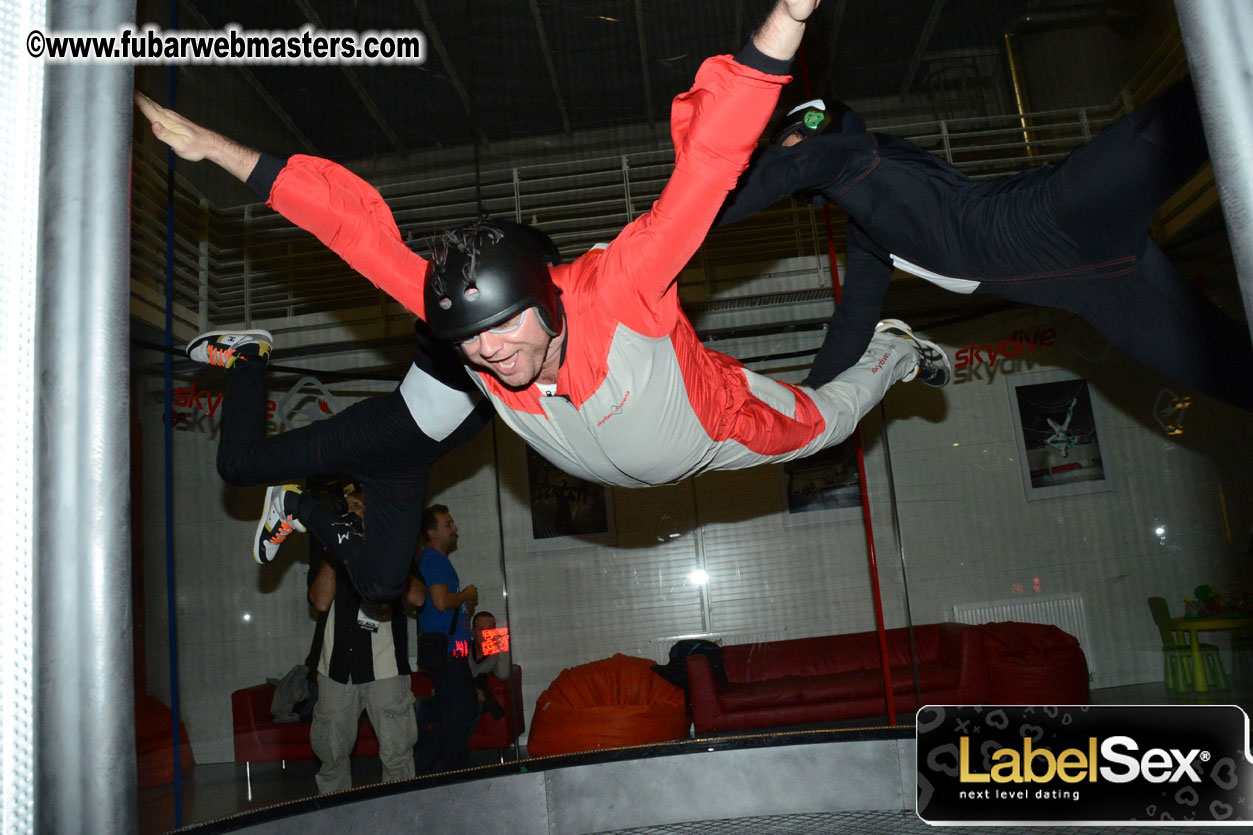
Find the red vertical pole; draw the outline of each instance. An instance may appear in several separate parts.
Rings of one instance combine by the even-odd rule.
[[[860,428],[856,428],[853,434],[861,489],[862,511],[868,554],[868,562],[873,604],[881,659],[881,670],[885,691],[885,704],[889,725],[896,725],[896,715],[888,650],[878,573],[878,568],[864,457],[864,450]],[[833,288],[834,301],[838,306],[841,296],[841,287],[829,205],[823,205],[822,210]],[[803,43],[798,52],[801,78],[806,98],[812,98],[812,93],[806,52]]]

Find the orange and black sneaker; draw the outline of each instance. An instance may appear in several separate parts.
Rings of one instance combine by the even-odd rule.
[[[296,505],[302,490],[295,484],[270,486],[267,491],[263,511],[254,540],[253,557],[260,564],[268,564],[275,559],[282,544],[292,531],[305,532],[306,528],[296,516]]]
[[[187,354],[190,359],[206,364],[230,369],[236,361],[262,360],[268,357],[273,348],[273,336],[266,330],[242,330],[236,331],[220,330],[202,333],[193,339],[187,346]]]

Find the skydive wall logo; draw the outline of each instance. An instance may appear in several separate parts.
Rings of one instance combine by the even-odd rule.
[[[176,430],[209,433],[215,431],[220,420],[220,410],[224,397],[224,393],[198,387],[193,380],[190,386],[175,388],[172,394],[172,428]],[[272,399],[266,402],[267,416],[267,426],[274,420],[277,404]]]
[[[1253,764],[1248,755],[1248,719],[1239,707],[1203,705],[1142,707],[926,707],[918,712],[918,816],[932,824],[979,823],[989,825],[1073,822],[1116,824],[1155,821],[1238,824],[1253,821]]]
[[[266,419],[268,429],[275,433],[301,427],[343,411],[339,401],[316,377],[304,376],[297,381],[277,403],[273,400],[266,400]],[[197,387],[193,380],[191,386],[174,388],[172,402],[172,428],[182,431],[193,431],[211,434],[216,431],[220,420],[220,410],[225,394]]]
[[[957,350],[954,356],[955,382],[962,383],[977,380],[993,381],[998,373],[1006,374],[1029,370],[1035,366],[1034,353],[1053,347],[1056,343],[1056,330],[1050,327],[1029,332],[1024,329],[1016,330],[1006,338],[994,342],[978,343],[972,340],[968,345]]]

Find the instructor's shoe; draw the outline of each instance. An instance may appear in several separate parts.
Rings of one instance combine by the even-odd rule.
[[[306,528],[295,515],[297,501],[302,491],[296,484],[270,486],[267,491],[263,511],[254,540],[253,557],[260,564],[268,564],[274,560],[283,542],[293,530],[304,533]]]
[[[951,362],[946,353],[936,344],[918,337],[906,323],[896,319],[885,319],[876,325],[875,332],[891,334],[909,341],[918,355],[918,367],[913,373],[902,379],[907,382],[918,378],[924,384],[935,387],[944,387],[950,382],[953,370]]]
[[[231,368],[237,360],[247,361],[266,358],[270,354],[273,344],[273,336],[266,330],[242,330],[238,331],[220,330],[202,333],[193,339],[187,346],[187,355],[192,360],[210,365],[226,368]]]

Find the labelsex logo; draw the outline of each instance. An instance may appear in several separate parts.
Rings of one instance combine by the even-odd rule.
[[[964,736],[960,738],[960,779],[962,783],[1047,783],[1056,778],[1068,783],[1095,782],[1100,778],[1115,783],[1129,783],[1142,776],[1149,783],[1177,782],[1185,778],[1197,784],[1202,779],[1193,766],[1195,760],[1209,761],[1209,752],[1194,748],[1185,753],[1179,749],[1150,748],[1136,758],[1127,752],[1139,752],[1139,744],[1126,734],[1108,737],[1098,745],[1098,737],[1088,737],[1087,752],[1072,746],[1055,755],[1046,748],[1033,748],[1030,737],[1023,740],[1021,753],[1012,748],[1001,748],[990,758],[997,763],[987,773],[971,771],[969,759],[969,738]],[[1102,758],[1116,765],[1101,765]]]

